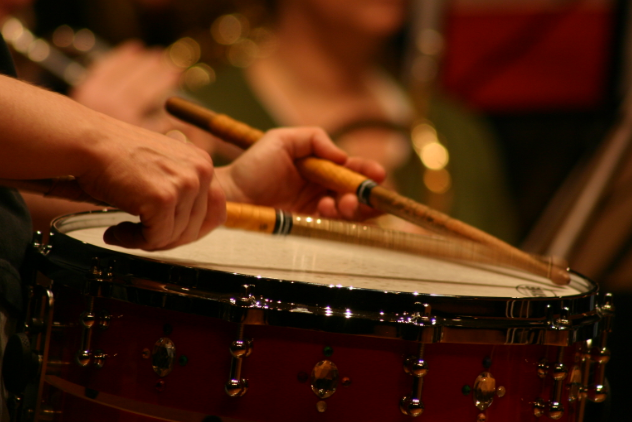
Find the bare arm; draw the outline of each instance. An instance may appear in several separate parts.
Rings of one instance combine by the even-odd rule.
[[[19,179],[54,177],[71,174],[77,178],[83,189],[93,197],[140,217],[141,225],[124,224],[106,231],[106,241],[128,247],[151,249],[169,248],[195,240],[223,222],[225,217],[224,194],[213,174],[213,168],[209,155],[192,145],[176,142],[172,139],[116,120],[88,109],[67,98],[0,75],[0,177]]]

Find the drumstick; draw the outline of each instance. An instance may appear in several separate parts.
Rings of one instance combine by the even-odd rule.
[[[364,245],[381,247],[426,255],[444,259],[469,261],[510,266],[521,269],[540,276],[549,278],[552,264],[545,265],[535,258],[529,261],[514,260],[512,255],[505,254],[474,242],[452,238],[435,237],[383,229],[377,227],[361,224],[301,215],[295,215],[268,207],[227,202],[227,219],[224,226],[272,234],[290,234],[299,236],[332,240]],[[0,179],[0,186],[16,188],[46,196],[55,197],[107,206],[109,206],[91,197],[84,192],[72,176],[54,179],[20,180]]]
[[[312,157],[296,160],[297,168],[306,179],[340,193],[356,193],[360,202],[367,204],[378,210],[383,211],[435,232],[450,236],[455,236],[486,245],[508,256],[508,260],[515,262],[523,261],[523,267],[540,267],[539,272],[548,271],[547,277],[557,284],[566,284],[571,280],[567,270],[553,265],[549,262],[544,262],[526,253],[479,229],[452,218],[445,214],[396,193],[378,185],[373,181],[360,174],[326,160]],[[263,136],[263,132],[235,120],[225,115],[216,113],[182,98],[172,97],[166,101],[166,108],[172,115],[201,128],[224,140],[246,149]]]
[[[291,235],[343,242],[402,251],[449,260],[456,260],[498,265],[517,268],[548,279],[550,269],[536,259],[527,262],[523,260],[515,261],[512,255],[505,254],[481,244],[452,237],[430,236],[385,229],[375,226],[289,213],[269,207],[227,202],[227,220],[223,226],[245,230],[277,235]]]

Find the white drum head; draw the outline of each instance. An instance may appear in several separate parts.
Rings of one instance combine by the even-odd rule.
[[[572,296],[588,292],[594,287],[592,283],[573,273],[571,283],[566,286],[557,286],[547,279],[518,270],[473,263],[459,263],[378,248],[328,241],[288,236],[276,236],[224,228],[220,228],[195,243],[167,251],[149,252],[119,248],[105,244],[102,239],[106,227],[120,221],[133,221],[134,217],[121,213],[108,213],[99,219],[94,214],[80,215],[69,219],[60,227],[60,231],[73,238],[89,244],[123,253],[186,266],[281,280],[349,288],[448,296],[494,297],[499,298],[556,297]],[[117,221],[112,221],[111,214],[118,214]]]

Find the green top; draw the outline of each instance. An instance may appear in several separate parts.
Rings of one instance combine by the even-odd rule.
[[[481,120],[447,99],[435,95],[429,108],[428,117],[432,122],[449,150],[450,156],[449,170],[451,174],[454,197],[449,215],[485,231],[506,241],[513,242],[517,241],[516,216],[506,184],[504,173],[492,134]],[[242,71],[236,68],[227,68],[218,72],[216,82],[198,91],[194,95],[204,106],[214,111],[228,115],[253,127],[265,131],[279,126],[258,100],[246,80]],[[422,165],[415,154],[411,154],[409,162],[394,174],[401,194],[419,201],[423,201],[424,190],[421,179]],[[225,164],[219,156],[215,160],[217,165]]]

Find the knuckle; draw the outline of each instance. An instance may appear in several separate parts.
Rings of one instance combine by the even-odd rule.
[[[155,203],[159,206],[164,207],[169,206],[173,204],[177,201],[178,195],[175,189],[170,189],[164,188],[157,191],[154,195],[154,199]]]

